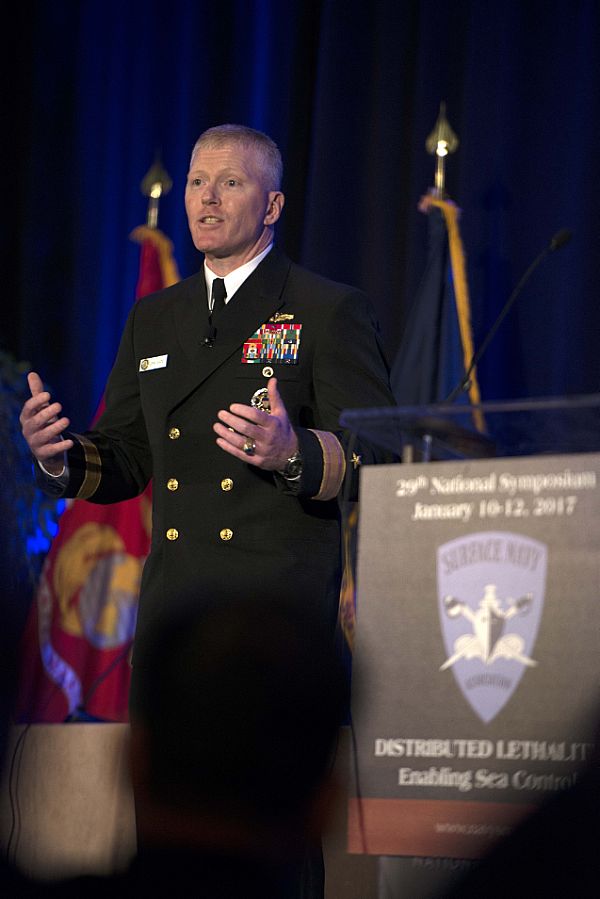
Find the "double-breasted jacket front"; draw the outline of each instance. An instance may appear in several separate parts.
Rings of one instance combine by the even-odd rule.
[[[105,410],[93,429],[77,436],[68,460],[69,482],[65,494],[108,504],[140,494],[152,478],[152,547],[142,575],[135,649],[156,617],[186,596],[230,589],[233,593],[293,595],[308,603],[317,603],[325,615],[335,620],[341,573],[340,509],[338,495],[346,470],[356,478],[357,473],[344,457],[345,443],[338,420],[342,409],[394,404],[370,302],[361,291],[320,277],[291,262],[281,251],[273,249],[231,298],[211,332],[208,327],[206,289],[203,272],[136,302],[128,318],[105,393]],[[213,427],[218,411],[235,402],[248,404],[274,374],[305,460],[301,480],[293,485],[274,473],[236,459],[218,447]],[[354,445],[354,464],[381,460],[376,448]]]

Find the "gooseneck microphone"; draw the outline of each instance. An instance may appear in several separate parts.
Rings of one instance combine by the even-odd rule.
[[[442,403],[452,403],[458,396],[470,387],[470,375],[480,360],[502,322],[532,274],[545,257],[550,253],[554,252],[564,246],[571,239],[572,233],[569,229],[562,229],[554,235],[549,243],[533,261],[523,275],[511,294],[476,353],[473,356],[464,375]]]

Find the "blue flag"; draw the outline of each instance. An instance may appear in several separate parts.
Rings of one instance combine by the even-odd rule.
[[[407,320],[403,338],[391,371],[391,385],[397,403],[401,406],[441,403],[446,399],[463,377],[473,355],[470,308],[463,247],[458,226],[459,209],[452,202],[427,196],[419,207],[428,214],[428,252],[425,270]],[[480,400],[475,370],[471,375],[469,389],[459,395],[456,401],[477,404]]]

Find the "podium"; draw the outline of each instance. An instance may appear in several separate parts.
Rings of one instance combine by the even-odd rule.
[[[414,454],[420,454],[420,460],[507,457],[552,453],[557,454],[600,451],[600,393],[581,396],[490,402],[477,405],[443,405],[396,407],[381,407],[343,410],[339,423],[352,434],[365,438],[409,461]]]
[[[361,470],[357,565],[357,619],[353,669],[352,713],[356,751],[355,778],[348,804],[348,851],[398,858],[404,894],[427,896],[425,869],[452,872],[480,857],[553,792],[570,788],[589,757],[600,711],[600,395],[454,407],[443,406],[345,410],[340,421],[347,430],[397,454],[402,464],[366,466]]]

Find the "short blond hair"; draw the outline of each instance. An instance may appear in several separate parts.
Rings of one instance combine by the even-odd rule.
[[[277,145],[269,136],[262,132],[247,126],[236,124],[224,124],[209,128],[202,133],[194,145],[191,156],[191,163],[199,149],[204,148],[214,149],[233,144],[240,146],[246,149],[251,148],[255,150],[259,161],[261,179],[266,190],[280,190],[283,174],[283,164],[281,154]]]

